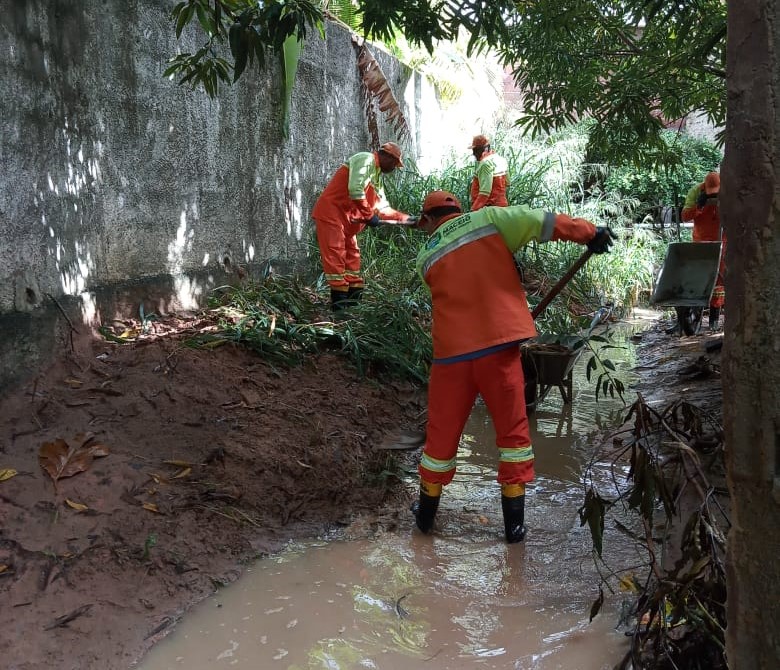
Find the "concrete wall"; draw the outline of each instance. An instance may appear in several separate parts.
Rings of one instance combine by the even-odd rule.
[[[0,248],[0,311],[27,310],[39,303],[44,293],[80,295],[94,287],[162,274],[181,275],[204,269],[220,270],[226,261],[248,263],[276,259],[294,260],[304,253],[309,211],[315,194],[344,156],[367,146],[354,54],[347,32],[329,25],[327,42],[314,35],[306,45],[293,102],[290,138],[282,139],[280,71],[275,62],[264,73],[253,72],[213,101],[161,77],[167,57],[177,50],[164,2],[149,0],[116,0],[99,4],[64,1],[13,2],[1,15],[0,48],[4,96],[0,125],[4,178],[0,187],[3,233]],[[181,280],[176,299],[188,307],[208,288],[208,281]],[[383,69],[402,90],[411,73],[384,56]]]
[[[715,126],[710,122],[704,113],[699,112],[692,114],[686,118],[684,129],[686,133],[696,138],[706,140],[710,142],[715,143],[719,132],[723,131],[723,128]]]
[[[162,0],[106,0],[100,4],[63,0],[7,0],[0,15],[0,82],[0,158],[4,173],[0,186],[0,333],[3,329],[2,315],[15,314],[11,327],[18,335],[26,318],[36,338],[50,339],[49,320],[35,321],[59,310],[51,298],[69,306],[75,324],[110,321],[115,312],[137,312],[142,301],[147,312],[196,307],[212,287],[226,282],[239,263],[257,274],[268,261],[287,270],[305,258],[311,230],[310,211],[317,194],[346,155],[368,148],[369,139],[361,101],[355,54],[349,31],[329,23],[325,41],[313,30],[303,52],[293,96],[289,138],[282,135],[280,66],[273,60],[264,72],[249,71],[235,87],[225,87],[215,101],[161,77],[167,58],[178,51],[168,14],[171,4]],[[449,132],[429,83],[376,47],[374,53],[413,125],[412,155],[424,143],[429,168],[452,146],[466,146],[463,136]],[[0,385],[20,348],[7,338],[0,346]],[[183,48],[194,52],[200,45],[200,37],[184,34]],[[381,139],[394,139],[385,126]]]

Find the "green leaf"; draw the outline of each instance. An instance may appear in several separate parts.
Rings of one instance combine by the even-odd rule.
[[[578,511],[582,527],[586,522],[589,527],[594,548],[599,556],[602,556],[605,511],[607,506],[606,501],[602,499],[594,489],[590,488],[587,493],[583,506]]]
[[[591,380],[591,373],[595,370],[597,366],[596,357],[592,356],[588,361],[586,368],[586,377],[588,382],[592,381]]]
[[[283,75],[283,135],[285,138],[289,137],[289,121],[292,96],[298,64],[303,46],[302,41],[298,40],[294,35],[290,35],[283,43],[282,57]]]
[[[184,10],[180,11],[178,19],[176,26],[176,35],[177,39],[180,38],[181,33],[183,29],[191,20],[193,16],[196,8],[192,5],[188,5]]]
[[[233,81],[237,81],[246,68],[250,52],[248,35],[238,26],[238,39],[236,48],[233,54],[235,59]],[[231,29],[231,48],[233,47],[232,36],[234,30],[238,24],[235,24]]]
[[[589,620],[591,623],[598,614],[603,605],[604,601],[604,594],[603,589],[600,588],[598,597],[593,603],[590,610],[590,616]]]

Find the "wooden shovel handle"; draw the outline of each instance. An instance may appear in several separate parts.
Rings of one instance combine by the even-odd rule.
[[[588,260],[592,256],[593,252],[587,249],[558,281],[542,299],[532,311],[532,318],[535,319],[544,311],[549,304],[560,292],[567,283],[571,280],[574,275]]]

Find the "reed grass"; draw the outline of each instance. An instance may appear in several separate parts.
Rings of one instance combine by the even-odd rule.
[[[431,309],[429,292],[415,270],[415,258],[426,237],[422,231],[397,227],[379,227],[359,235],[366,288],[363,301],[335,320],[329,310],[329,292],[319,265],[319,252],[312,238],[308,270],[300,277],[270,276],[261,281],[236,287],[223,287],[215,291],[212,306],[219,330],[190,341],[193,346],[215,346],[228,341],[244,343],[272,362],[293,365],[322,350],[338,351],[363,374],[387,375],[425,382],[432,354],[430,331]],[[597,225],[611,225],[621,238],[610,253],[590,259],[538,322],[539,330],[569,328],[576,332],[589,320],[583,317],[610,302],[617,313],[627,313],[650,289],[666,245],[649,231],[633,229],[630,224],[638,203],[636,199],[598,188],[606,167],[586,164],[587,128],[575,125],[541,141],[531,142],[511,131],[496,130],[493,147],[508,160],[510,177],[509,202],[587,218]],[[395,208],[417,216],[426,193],[439,188],[453,192],[467,208],[474,165],[466,155],[461,163],[448,164],[429,174],[421,174],[413,160],[387,180],[388,197]],[[529,303],[533,306],[581,255],[583,248],[573,243],[530,244],[516,255],[526,274]]]

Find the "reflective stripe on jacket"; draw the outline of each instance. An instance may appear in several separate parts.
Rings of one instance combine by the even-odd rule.
[[[417,270],[431,290],[433,310],[433,343],[435,359],[447,358],[534,336],[536,332],[521,282],[514,263],[513,252],[531,241],[569,240],[585,244],[595,235],[595,226],[586,220],[519,206],[506,207],[490,207],[446,219],[433,233],[417,257]]]
[[[506,207],[508,203],[506,196],[506,192],[508,184],[507,175],[508,165],[506,159],[492,151],[484,153],[477,163],[474,177],[472,181],[470,194],[471,200],[471,211],[476,211],[486,206],[499,206]]]
[[[352,219],[365,220],[373,215],[375,206],[383,197],[383,184],[376,154],[369,152],[361,152],[354,155],[337,170],[314,205],[312,217],[319,220],[338,219],[345,217],[348,221]],[[346,224],[345,228],[349,234],[354,234],[362,230],[363,226]]]
[[[385,197],[382,174],[376,152],[360,152],[350,157],[347,162],[338,169],[316,202],[312,211],[312,218],[319,221],[342,221],[346,235],[354,235],[364,229],[364,224],[353,224],[352,220],[366,220],[371,218],[376,211],[381,212],[383,218],[393,220],[403,220],[407,216],[391,208]]]

